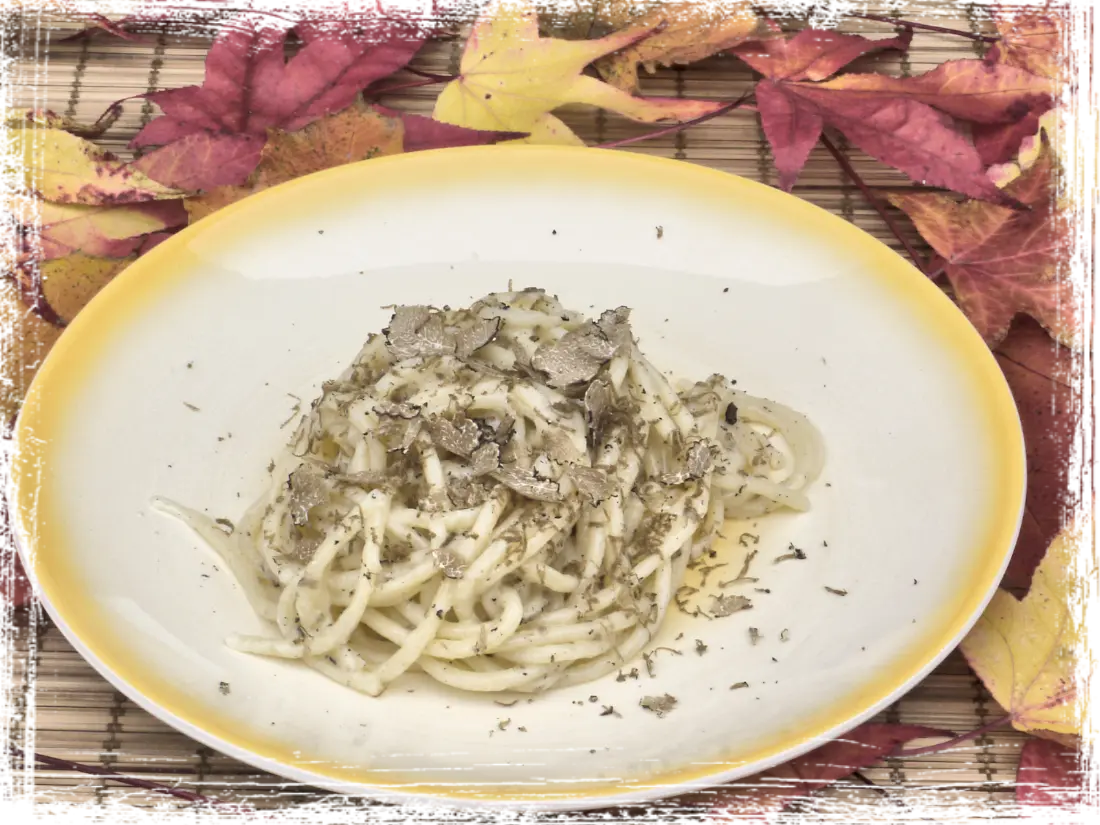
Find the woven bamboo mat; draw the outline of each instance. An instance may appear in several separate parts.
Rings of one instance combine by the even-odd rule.
[[[192,741],[140,709],[101,678],[38,611],[19,611],[11,640],[14,741],[45,755],[99,766],[229,800],[247,800],[260,808],[287,808],[319,800],[327,793],[268,775]],[[163,35],[137,43],[107,37],[65,42],[80,26],[64,20],[28,15],[9,28],[9,45],[18,55],[8,74],[9,99],[17,107],[45,107],[90,124],[114,101],[143,92],[201,82],[207,40]],[[826,790],[802,808],[811,820],[814,813],[850,811],[847,821],[893,821],[919,802],[923,816],[937,821],[1008,816],[1013,811],[1015,774],[1023,735],[1001,729],[946,752],[922,757],[886,760]],[[770,156],[754,114],[736,112],[681,133],[631,146],[631,150],[694,162],[769,183],[776,182]],[[966,732],[1002,713],[956,653],[927,679],[881,715],[878,721],[907,722]],[[40,802],[123,803],[141,808],[184,809],[189,803],[67,770],[48,770],[17,763],[12,787]],[[823,149],[817,148],[794,193],[841,216],[894,247],[899,247],[880,218]],[[684,69],[663,71],[646,79],[643,93],[731,99],[753,79],[750,71],[735,60],[719,57]],[[977,56],[974,44],[962,38],[920,33],[907,57],[884,56],[860,62],[903,75],[920,73],[946,60]],[[586,141],[603,142],[643,132],[645,128],[599,111],[567,111],[564,118]],[[981,6],[909,6],[901,10],[906,18],[977,31],[988,29]],[[134,99],[100,142],[125,156],[127,140],[156,113],[150,105]],[[907,179],[867,157],[842,147],[865,182],[880,191],[908,186]],[[457,37],[431,45],[415,64],[426,71],[456,71],[462,43]],[[382,101],[388,106],[428,114],[436,90],[415,89]],[[842,26],[842,30],[883,35],[891,31],[887,26],[870,23]]]

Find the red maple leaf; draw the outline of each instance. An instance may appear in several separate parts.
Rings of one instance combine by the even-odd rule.
[[[169,179],[192,190],[244,183],[259,161],[269,128],[294,131],[321,117],[348,107],[363,89],[408,64],[426,38],[425,29],[395,18],[367,20],[354,27],[306,21],[293,27],[304,45],[289,61],[283,55],[289,28],[267,18],[240,18],[216,39],[206,58],[204,84],[146,94],[163,111],[133,138],[131,147],[162,146],[139,159],[134,166],[157,180]]]
[[[950,737],[952,733],[922,726],[884,723],[866,723],[806,754],[756,776],[717,788],[717,802],[712,803],[712,811],[750,817],[779,812],[794,800],[851,775],[857,771],[878,761],[902,744],[915,739]]]
[[[807,29],[787,40],[777,39],[741,46],[731,51],[765,76],[754,90],[763,128],[772,149],[782,188],[790,190],[826,126],[837,129],[865,153],[900,170],[921,183],[947,188],[974,197],[1007,203],[1006,195],[988,179],[975,146],[940,109],[960,115],[969,111],[980,119],[1003,121],[1027,107],[1027,101],[1046,94],[1039,79],[1029,82],[1015,69],[990,67],[980,61],[957,61],[916,78],[902,79],[878,75],[855,75],[821,83],[860,55],[885,48],[907,49],[910,33],[888,40],[872,41],[861,37]]]
[[[1032,575],[1053,540],[1064,526],[1070,507],[1076,503],[1077,493],[1071,489],[1070,460],[1074,439],[1080,427],[1083,400],[1074,389],[1075,354],[1053,340],[1031,319],[1020,319],[994,353],[1012,391],[1019,413],[1025,441],[1028,479],[1025,511],[1017,542],[1002,585],[1015,591],[1030,588]]]
[[[991,347],[1003,340],[1013,319],[1021,313],[1034,317],[1061,342],[1071,345],[1079,336],[1079,310],[1075,307],[1072,287],[1061,274],[1066,255],[1065,221],[1056,206],[1052,155],[1046,148],[1033,165],[1004,189],[1007,195],[1030,208],[1012,209],[978,201],[959,202],[947,194],[916,193],[890,195],[890,201],[907,213],[923,236],[943,260],[943,269],[954,290],[959,305]]]
[[[1017,777],[1016,793],[1019,804],[1076,807],[1083,801],[1085,780],[1081,754],[1058,743],[1046,739],[1032,738],[1022,747]]]

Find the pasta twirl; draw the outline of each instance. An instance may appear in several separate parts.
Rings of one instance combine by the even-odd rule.
[[[736,391],[722,376],[674,387],[639,351],[624,307],[589,321],[539,289],[492,294],[463,310],[397,306],[387,329],[370,337],[350,367],[335,381],[327,382],[271,470],[276,482],[231,531],[188,508],[160,499],[156,505],[186,522],[219,552],[257,613],[272,624],[272,636],[231,636],[227,642],[238,651],[301,661],[336,681],[374,696],[410,668],[461,690],[533,692],[595,679],[638,657],[661,623],[691,561],[705,551],[726,519],[759,516],[781,507],[807,509],[806,488],[821,471],[824,455],[821,437],[805,417],[781,405]]]

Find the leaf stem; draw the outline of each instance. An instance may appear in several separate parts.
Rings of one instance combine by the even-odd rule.
[[[894,795],[889,791],[877,782],[873,782],[858,771],[850,775],[852,775],[861,782],[881,796],[885,799],[889,800],[906,813],[911,814],[928,825],[945,825],[930,816],[926,816],[915,809],[915,807]]]
[[[910,757],[926,755],[941,752],[955,746],[977,738],[988,731],[1004,726],[1012,721],[1012,715],[1005,715],[977,728],[937,744],[913,749],[897,749],[888,755],[892,757]]]
[[[806,791],[806,799],[810,801],[810,806],[817,818],[817,822],[819,822],[823,825],[829,825],[829,823],[822,811],[817,805],[817,799],[813,791]]]
[[[397,91],[402,90],[426,86],[448,81],[448,78],[429,78],[416,81],[412,81],[388,86],[376,89],[372,88],[368,88],[365,92],[369,96],[373,97]]]
[[[75,126],[67,130],[71,134],[89,140],[94,140],[99,138],[118,121],[122,113],[121,101],[117,101],[109,106],[99,117],[93,125],[85,127]]]
[[[75,771],[91,775],[105,777],[122,784],[169,795],[188,801],[223,806],[236,804],[227,801],[209,797],[198,793],[187,791],[164,784],[132,777],[128,777],[111,770],[97,766],[82,764],[37,753],[33,753],[33,757],[36,763],[55,769]],[[25,757],[26,753],[19,746],[11,745],[14,754]]]
[[[1000,42],[1000,37],[992,35],[987,35],[925,23],[914,22],[882,15],[857,13],[850,16],[859,19],[884,23],[896,26],[922,30],[957,36],[981,42],[992,43]]]
[[[720,116],[742,106],[752,93],[747,93],[739,99],[726,104],[713,111],[690,120],[668,126],[652,132],[595,145],[593,148],[608,149],[629,145],[650,139],[676,133]]]
[[[430,79],[436,82],[445,82],[457,79],[458,76],[434,73],[427,72],[410,66],[406,66],[405,71],[424,78]]]
[[[850,180],[860,189],[865,198],[877,212],[895,237],[909,255],[918,269],[924,273],[926,266],[922,257],[902,233],[896,222],[879,199],[856,171],[849,161],[830,139],[827,135],[822,134],[822,141],[824,145]]]

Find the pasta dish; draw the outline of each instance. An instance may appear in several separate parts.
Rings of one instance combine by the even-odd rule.
[[[532,692],[594,680],[637,658],[660,626],[690,565],[709,548],[726,519],[759,517],[779,508],[808,509],[807,486],[819,475],[824,459],[822,439],[804,415],[740,391],[719,374],[697,382],[672,382],[640,353],[624,306],[588,320],[540,289],[491,294],[465,309],[397,306],[386,329],[372,336],[338,379],[326,383],[281,453],[269,464],[272,486],[235,525],[158,498],[156,506],[182,519],[219,553],[259,616],[271,623],[271,635],[231,635],[227,643],[237,651],[299,661],[350,687],[374,696],[410,668],[461,690]]]

